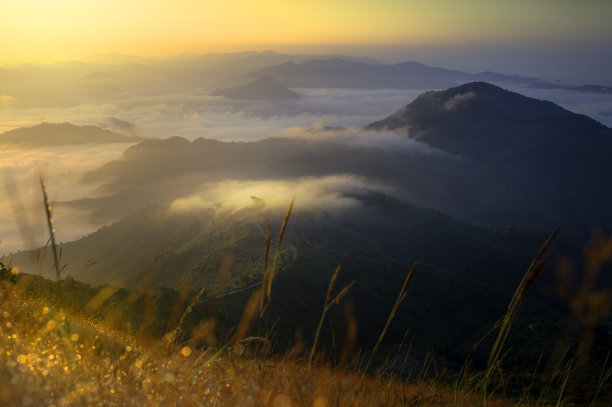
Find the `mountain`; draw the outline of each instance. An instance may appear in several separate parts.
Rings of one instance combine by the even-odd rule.
[[[573,113],[550,102],[529,98],[486,83],[476,82],[445,90],[424,93],[408,105],[385,118],[366,127],[371,130],[395,130],[405,137],[418,140],[472,164],[471,168],[458,172],[456,182],[462,184],[463,192],[454,197],[463,208],[453,214],[465,218],[490,223],[502,221],[514,224],[547,224],[562,223],[583,233],[593,226],[606,227],[612,220],[612,194],[606,186],[612,182],[612,164],[609,159],[612,149],[612,130],[586,116]]]
[[[384,142],[369,146],[352,143],[350,137],[346,143],[335,142],[333,138],[344,134],[342,129],[325,130],[328,139],[308,139],[308,133],[302,138],[271,138],[253,142],[223,142],[215,140],[197,139],[192,142],[176,137],[143,141],[127,149],[120,158],[84,175],[83,182],[103,184],[97,198],[57,203],[91,211],[93,217],[98,221],[117,219],[153,203],[168,204],[177,199],[188,195],[207,182],[218,183],[227,180],[259,181],[280,180],[288,181],[306,178],[353,174],[376,183],[406,185],[398,190],[398,196],[424,206],[443,201],[446,193],[437,187],[443,178],[455,173],[456,162],[417,142],[397,151],[387,149]],[[389,138],[401,140],[393,134]]]
[[[538,80],[514,75],[506,75],[487,72],[479,74],[471,74],[459,71],[427,66],[416,62],[411,61],[388,65],[380,64],[371,64],[338,58],[317,59],[296,63],[291,61],[257,70],[246,75],[246,78],[271,77],[291,88],[306,87],[353,88],[362,89],[380,89],[384,88],[403,89],[413,89],[444,88],[465,82],[494,77],[496,81],[502,83],[527,84]]]
[[[569,230],[585,236],[593,226],[605,228],[612,223],[612,193],[608,187],[612,181],[612,164],[608,158],[612,152],[612,130],[585,116],[572,113],[552,103],[529,98],[479,81],[442,91],[424,93],[407,106],[385,119],[367,126],[369,132],[355,137],[354,130],[330,129],[311,139],[308,131],[298,138],[273,138],[252,142],[224,142],[202,139],[191,142],[177,137],[164,140],[147,140],[129,148],[121,158],[85,175],[84,182],[104,183],[98,198],[59,203],[89,210],[98,221],[121,218],[150,204],[168,204],[191,193],[206,182],[286,180],[342,175],[353,175],[365,179],[367,183],[393,188],[393,196],[420,206],[430,207],[462,220],[498,225],[554,227],[562,223]],[[385,129],[395,133],[375,133]]]
[[[512,156],[511,161],[525,156],[531,157],[540,148],[563,150],[577,149],[585,154],[598,154],[592,143],[610,143],[610,129],[583,115],[575,114],[552,103],[527,97],[484,82],[473,82],[442,91],[433,91],[422,94],[409,105],[381,121],[370,124],[367,129],[391,129],[406,128],[410,137],[416,138],[436,148],[458,155],[491,160],[498,160],[505,156]]]
[[[308,131],[301,138],[275,138],[252,142],[224,142],[201,139],[191,142],[176,137],[164,140],[147,140],[128,149],[122,158],[87,174],[84,182],[105,182],[102,192],[105,197],[62,203],[91,211],[96,220],[117,219],[152,203],[168,204],[178,198],[188,195],[205,182],[221,182],[225,180],[296,180],[301,178],[348,174],[365,178],[368,182],[392,187],[396,197],[418,205],[436,209],[459,219],[487,224],[550,227],[562,224],[572,231],[584,235],[594,226],[603,227],[612,223],[612,194],[607,186],[612,182],[612,165],[608,159],[612,149],[612,130],[585,116],[572,113],[552,103],[529,98],[486,83],[476,82],[442,91],[424,93],[407,106],[385,119],[367,126],[367,131],[396,131],[397,135],[383,133],[384,137],[377,141],[376,133],[368,134],[369,144],[355,143],[342,128],[326,130],[317,138],[308,140]]]
[[[211,93],[216,96],[221,96],[232,99],[253,100],[264,100],[274,102],[279,102],[285,100],[298,99],[302,96],[297,93],[292,91],[273,78],[267,77],[263,77],[243,85],[231,88],[219,89]]]
[[[0,144],[32,148],[47,146],[55,146],[94,143],[131,143],[141,141],[142,137],[129,136],[104,129],[94,126],[78,126],[68,123],[48,123],[44,122],[31,127],[25,127],[12,130],[0,134]]]

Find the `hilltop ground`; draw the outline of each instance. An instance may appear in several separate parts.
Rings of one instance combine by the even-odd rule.
[[[243,344],[204,349],[168,340],[110,328],[109,317],[104,321],[31,295],[32,280],[21,278],[16,284],[6,281],[1,282],[0,293],[0,367],[0,404],[7,406],[133,405],[188,406],[204,405],[219,406],[407,406],[447,406],[476,405],[479,399],[477,394],[470,392],[468,383],[458,389],[424,380],[404,381],[382,372],[375,376],[364,376],[346,369],[317,366],[310,370],[298,352],[280,357],[270,357],[261,352],[250,354]],[[489,401],[490,406],[512,406],[512,401]]]

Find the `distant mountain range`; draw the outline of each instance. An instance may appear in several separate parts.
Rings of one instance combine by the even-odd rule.
[[[503,74],[489,71],[473,74],[460,71],[428,66],[414,61],[410,61],[394,64],[371,63],[340,58],[329,58],[325,59],[314,59],[297,63],[290,60],[277,65],[267,67],[248,73],[245,78],[271,77],[278,80],[290,88],[315,88],[320,87],[366,89],[437,89],[451,87],[467,82],[479,81],[490,82],[501,85],[523,85],[532,88],[569,90],[579,92],[601,93],[608,94],[612,93],[612,87],[593,85],[572,85],[552,83],[536,78]]]
[[[579,92],[599,93],[604,94],[612,94],[612,87],[597,85],[570,85],[553,83],[542,81],[538,81],[530,84],[529,85],[530,88],[541,89],[555,89],[572,91]]]
[[[491,73],[471,74],[459,71],[427,66],[416,62],[405,62],[391,65],[371,64],[335,58],[333,59],[312,60],[299,63],[289,61],[249,73],[246,78],[254,78],[268,76],[276,79],[291,88],[308,87],[317,87],[373,89],[391,88],[396,89],[414,89],[443,88],[469,81],[479,80],[480,78],[500,82],[529,84],[537,79]]]
[[[92,143],[131,143],[142,141],[142,137],[130,136],[93,126],[78,126],[68,123],[48,123],[44,122],[34,126],[15,129],[0,134],[0,144],[11,145],[15,147],[32,148]]]
[[[201,90],[208,94],[216,89],[236,87],[264,77],[271,77],[291,89],[298,87],[315,88],[323,87],[365,89],[442,89],[473,81],[481,81],[544,88],[564,89],[580,92],[610,93],[612,88],[594,85],[572,85],[552,83],[540,78],[532,78],[487,71],[475,74],[429,66],[411,61],[394,64],[384,64],[372,59],[339,55],[299,55],[281,54],[269,51],[195,55],[185,55],[163,60],[108,55],[104,55],[84,61],[77,61],[47,65],[34,65],[11,67],[0,67],[0,75],[3,79],[2,94],[11,96],[13,107],[66,107],[89,103],[157,103],[160,97],[167,101],[170,94],[174,97]]]
[[[217,96],[221,96],[232,99],[253,100],[263,100],[273,102],[279,102],[284,100],[299,99],[301,95],[292,91],[273,78],[268,77],[264,77],[255,80],[244,85],[230,88],[217,89],[211,94]]]
[[[271,77],[278,80],[290,88],[315,88],[319,87],[340,88],[371,89],[409,89],[446,88],[467,82],[478,81],[492,82],[497,84],[516,85],[523,85],[534,88],[547,89],[561,89],[581,92],[612,93],[612,88],[594,85],[576,86],[550,83],[539,79],[514,75],[508,75],[489,71],[473,74],[460,71],[428,66],[420,63],[411,61],[394,64],[376,64],[357,61],[352,61],[340,58],[315,59],[298,63],[291,61],[257,70],[245,75],[246,78]]]

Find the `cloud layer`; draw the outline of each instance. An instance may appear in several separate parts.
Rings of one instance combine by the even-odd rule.
[[[389,191],[389,187],[371,182],[363,178],[350,175],[337,175],[339,176],[308,177],[290,181],[271,180],[257,181],[243,181],[231,180],[214,183],[202,184],[194,194],[175,200],[170,207],[174,210],[181,211],[204,208],[217,208],[223,210],[236,210],[256,205],[263,205],[267,208],[286,208],[295,196],[295,209],[303,209],[322,208],[330,210],[338,210],[358,206],[359,202],[345,194],[353,191],[366,190]]]

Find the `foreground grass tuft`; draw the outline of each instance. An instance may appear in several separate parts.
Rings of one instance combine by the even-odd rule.
[[[241,357],[234,347],[221,352],[216,349],[203,350],[148,337],[139,337],[108,328],[98,320],[66,311],[25,294],[19,285],[2,281],[0,288],[0,403],[4,406],[81,406],[144,405],[157,406],[317,406],[427,406],[476,405],[476,395],[460,395],[448,388],[423,381],[411,383],[379,378],[363,378],[359,375],[323,367],[308,368],[307,364],[285,358]],[[511,406],[511,402],[492,400],[490,406]]]

